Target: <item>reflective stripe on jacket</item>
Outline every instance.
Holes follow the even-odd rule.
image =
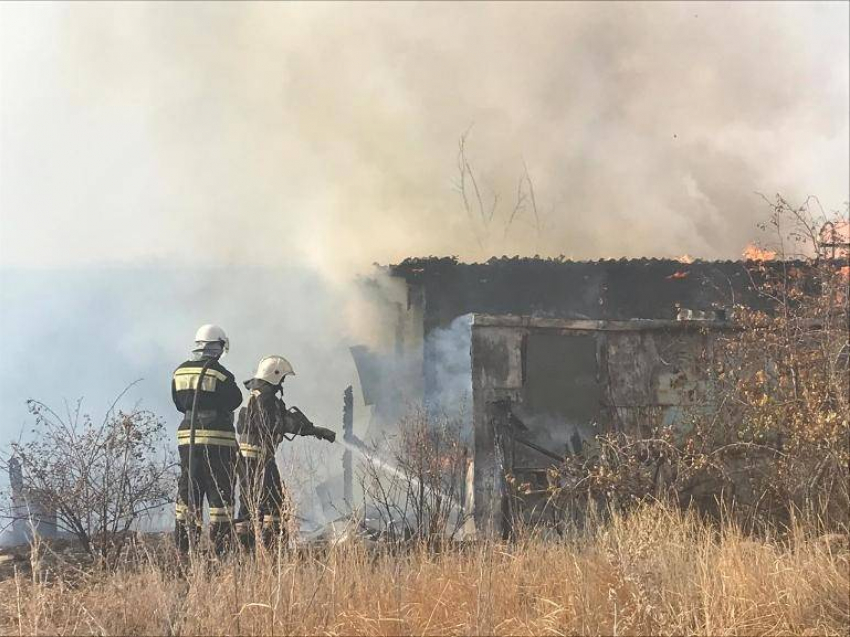
[[[202,429],[196,428],[195,433],[195,445],[214,445],[234,447],[238,446],[235,432],[229,431],[210,429]],[[177,433],[178,446],[189,445],[190,443],[191,431],[188,429],[179,429]]]

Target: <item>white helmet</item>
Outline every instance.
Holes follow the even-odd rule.
[[[272,355],[262,359],[259,364],[253,378],[263,380],[273,385],[279,384],[288,375],[296,375],[290,363],[283,356]]]
[[[223,329],[219,326],[212,324],[204,324],[197,331],[195,337],[196,344],[201,345],[207,343],[212,343],[219,342],[223,344],[223,351],[226,352],[229,350],[229,339]]]

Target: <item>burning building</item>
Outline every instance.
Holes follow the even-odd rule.
[[[420,402],[431,410],[457,409],[466,424],[475,477],[466,501],[474,504],[474,521],[479,534],[504,533],[505,474],[532,486],[544,484],[547,469],[566,455],[587,453],[597,434],[615,431],[638,433],[650,424],[684,426],[684,414],[709,399],[704,359],[715,335],[730,327],[729,312],[733,305],[765,306],[744,263],[650,259],[582,262],[520,258],[493,259],[482,264],[463,264],[452,258],[409,259],[367,282],[373,302],[384,309],[383,343],[373,348],[352,347],[365,402],[373,406],[373,427],[389,426],[410,401]]]

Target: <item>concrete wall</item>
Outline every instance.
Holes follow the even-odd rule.
[[[476,523],[478,530],[486,535],[499,535],[504,529],[506,512],[504,474],[510,471],[520,482],[539,480],[555,460],[539,449],[557,456],[593,453],[595,435],[611,431],[624,431],[646,436],[657,426],[687,427],[691,410],[709,408],[711,397],[706,361],[711,361],[713,333],[729,326],[724,322],[651,320],[605,321],[542,319],[531,317],[475,315],[472,330],[473,408]],[[517,434],[537,446],[537,450],[515,442],[512,435],[517,432],[517,421],[528,429]]]

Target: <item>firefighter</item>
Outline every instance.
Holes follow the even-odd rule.
[[[253,377],[245,383],[250,395],[247,406],[240,411],[237,427],[239,435],[240,462],[239,467],[240,499],[240,521],[250,529],[242,528],[242,538],[250,545],[258,533],[266,546],[272,546],[284,529],[282,515],[285,502],[284,488],[275,458],[277,447],[286,435],[312,436],[332,442],[336,439],[332,430],[314,426],[297,408],[288,409],[278,393],[282,394],[282,383],[286,377],[295,373],[291,365],[283,356],[266,356],[261,360]]]
[[[191,358],[175,370],[172,379],[172,395],[175,406],[184,416],[177,432],[178,447],[181,464],[176,511],[175,537],[178,548],[183,552],[188,550],[190,543],[189,532],[196,541],[200,535],[204,497],[209,507],[210,536],[218,555],[226,550],[232,533],[234,470],[238,454],[233,415],[242,402],[242,394],[232,373],[219,363],[219,358],[229,350],[229,340],[221,326],[207,324],[198,329]],[[195,419],[194,449],[190,450],[191,429],[193,404],[196,410]]]

